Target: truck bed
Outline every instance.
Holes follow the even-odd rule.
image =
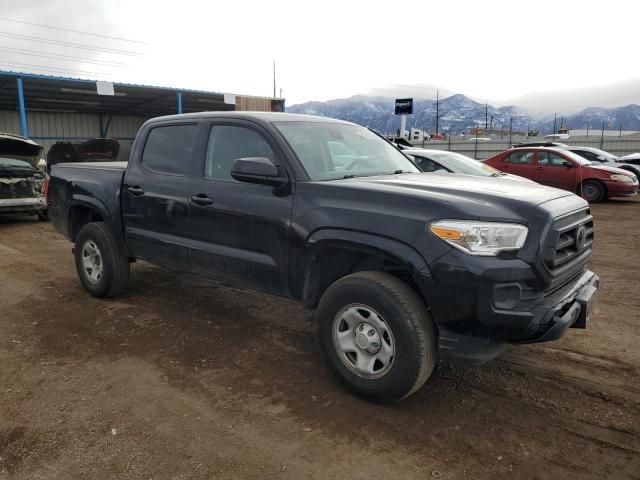
[[[98,212],[101,218],[106,221],[117,231],[121,229],[120,206],[120,192],[124,175],[126,171],[127,162],[88,162],[84,163],[63,163],[52,166],[49,192],[50,214],[53,227],[72,241],[77,233],[74,228],[74,219],[69,217],[76,210],[84,207],[89,211]]]

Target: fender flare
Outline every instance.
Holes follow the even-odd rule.
[[[427,262],[418,251],[411,246],[396,239],[366,232],[344,229],[332,229],[328,228],[314,231],[306,240],[307,252],[307,262],[305,266],[303,297],[305,305],[312,306],[319,300],[318,290],[320,286],[320,275],[316,274],[318,268],[322,268],[318,254],[326,247],[340,248],[389,258],[405,264],[416,274],[424,273],[428,268]]]
[[[112,216],[105,204],[97,198],[80,194],[72,194],[67,211],[69,212],[67,220],[67,228],[68,236],[72,241],[76,240],[73,237],[73,228],[71,211],[76,207],[85,207],[99,214],[105,221],[110,228],[113,228]]]

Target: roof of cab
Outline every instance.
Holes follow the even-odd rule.
[[[332,118],[316,116],[275,112],[234,111],[212,111],[210,112],[202,112],[156,117],[145,123],[168,122],[179,120],[197,120],[211,118],[230,118],[256,120],[262,122],[270,123],[275,122],[317,122],[328,123],[353,124],[353,123]]]

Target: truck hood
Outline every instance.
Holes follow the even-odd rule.
[[[501,177],[481,177],[458,174],[432,172],[434,173],[417,173],[347,179],[339,181],[379,189],[386,189],[421,196],[429,193],[449,195],[485,202],[490,198],[516,200],[537,205],[565,196],[573,195],[571,192],[541,185],[536,183]]]

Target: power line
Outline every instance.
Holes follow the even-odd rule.
[[[45,58],[50,58],[82,62],[105,66],[122,67],[128,66],[127,64],[119,62],[101,61],[87,58],[63,55],[62,54],[48,53],[42,52],[42,53],[32,50],[26,50],[0,46],[0,51],[4,51],[12,53],[19,53],[23,55],[33,56]]]
[[[85,35],[103,38],[123,41],[127,42],[141,44],[146,45],[149,43],[146,42],[119,37],[111,36],[100,34],[75,30],[67,28],[59,27],[31,22],[19,20],[11,19],[4,17],[0,17],[0,21],[9,22],[34,26],[55,30],[68,32]]]
[[[142,56],[143,53],[123,50],[92,46],[84,44],[80,44],[71,42],[67,42],[41,37],[26,35],[15,34],[7,32],[0,32],[0,37],[19,39],[35,42],[44,43],[88,50],[111,53],[122,55],[137,56]]]
[[[37,65],[31,64],[10,62],[0,61],[0,64],[21,67],[26,67],[38,70],[41,70],[49,72],[68,73],[75,73],[106,76],[110,76],[111,74],[104,72],[96,72],[79,70],[73,69],[69,69],[54,67],[45,67]]]

